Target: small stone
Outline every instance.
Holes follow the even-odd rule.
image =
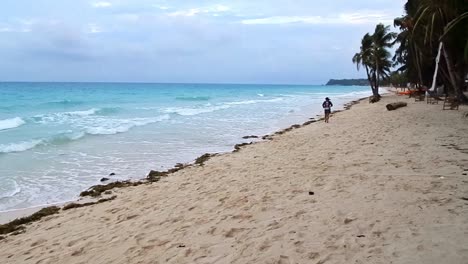
[[[345,224],[347,224],[352,222],[356,219],[346,218],[344,221]]]
[[[117,174],[113,173],[110,173],[109,176],[115,176]]]
[[[365,237],[365,235],[359,235],[356,237],[361,238]]]
[[[109,178],[103,178],[99,181],[104,182],[110,180]]]
[[[311,191],[309,191],[309,195],[314,195],[315,193]]]

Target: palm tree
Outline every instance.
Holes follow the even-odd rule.
[[[468,6],[465,0],[408,0],[408,4],[412,4],[417,3],[418,8],[414,16],[415,23],[413,31],[417,33],[420,42],[415,44],[421,47],[428,47],[434,51],[440,42],[441,50],[445,63],[441,64],[441,72],[444,80],[450,89],[447,91],[457,97],[461,102],[468,103],[468,99],[463,93],[464,80],[468,69]],[[436,57],[433,54],[432,61]]]
[[[372,38],[368,32],[367,34],[365,34],[361,41],[361,43],[360,52],[355,54],[353,58],[352,59],[353,63],[357,65],[357,70],[359,71],[361,65],[365,67],[368,80],[372,90],[372,91],[375,96],[374,85],[371,76],[369,65],[371,64],[371,60],[372,56],[371,55],[372,49],[371,51],[372,45]]]
[[[419,49],[416,43],[417,36],[414,31],[414,21],[413,16],[415,12],[414,3],[412,6],[409,1],[405,6],[406,15],[405,15],[394,20],[394,27],[399,28],[400,32],[396,37],[393,44],[399,43],[399,47],[395,50],[395,54],[393,58],[394,63],[393,67],[400,67],[395,71],[400,72],[404,72],[407,77],[409,82],[416,84],[417,86],[425,84],[427,78],[424,78],[421,69],[427,65],[422,55],[423,51]]]
[[[374,68],[373,66],[374,78],[375,82],[374,87],[377,96],[381,96],[378,94],[379,88],[379,80],[384,79],[388,77],[390,72],[391,63],[390,59],[391,55],[387,49],[393,46],[393,40],[396,36],[396,33],[390,32],[390,26],[385,26],[382,24],[378,24],[375,29],[373,36],[372,34],[373,43],[372,48],[373,60]]]
[[[389,75],[391,65],[390,54],[387,49],[393,45],[392,41],[395,37],[395,33],[389,32],[391,27],[378,24],[372,36],[368,32],[363,38],[361,42],[360,52],[355,54],[352,60],[357,66],[358,71],[361,64],[365,67],[368,79],[373,93],[373,97],[376,102],[380,99],[379,88],[380,80],[388,77]]]

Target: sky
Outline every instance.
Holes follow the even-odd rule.
[[[235,0],[227,1],[193,0],[2,0],[0,4],[0,81],[61,81],[94,82],[231,83],[305,84],[321,84],[332,78],[362,78],[366,73],[357,71],[351,60],[352,56],[359,51],[360,41],[365,33],[372,32],[378,22],[392,26],[394,18],[402,15],[404,0]]]

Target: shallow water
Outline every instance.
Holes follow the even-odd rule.
[[[204,153],[230,151],[236,143],[242,142],[245,135],[263,135],[295,123],[303,122],[321,112],[321,104],[325,96],[331,97],[336,109],[349,101],[370,95],[369,87],[314,86],[264,85],[162,84],[69,83],[0,83],[0,211],[22,208],[71,200],[82,190],[99,182],[102,177],[115,173],[114,179],[144,178],[150,169],[167,169],[179,162],[187,162]]]

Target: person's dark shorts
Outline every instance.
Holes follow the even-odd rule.
[[[331,112],[331,110],[324,110],[325,112],[325,114],[330,114]]]

